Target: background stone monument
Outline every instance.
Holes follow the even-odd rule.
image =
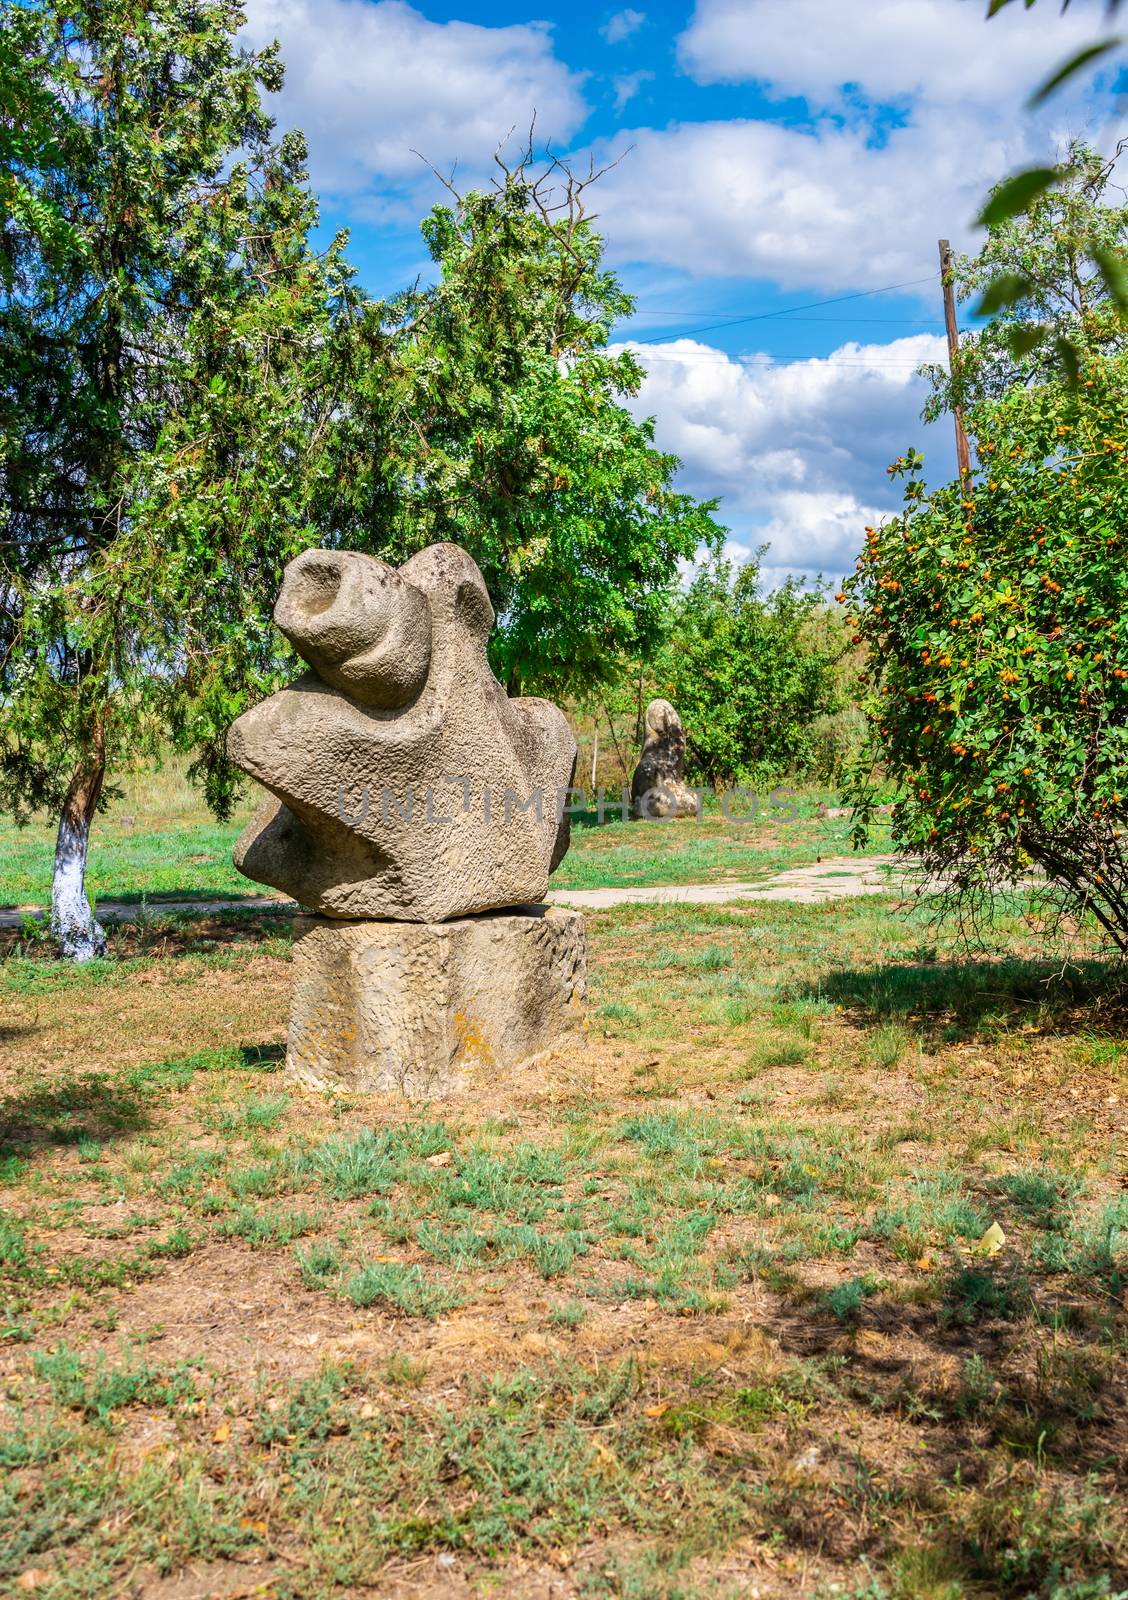
[[[646,708],[643,748],[631,782],[631,815],[637,820],[657,820],[666,818],[695,816],[698,811],[698,796],[684,782],[686,735],[679,715],[671,703],[663,699],[654,699]]]
[[[436,544],[396,569],[363,554],[316,549],[288,564],[274,620],[312,670],[239,718],[229,733],[230,758],[270,792],[234,848],[235,865],[247,876],[287,891],[312,913],[297,919],[287,1074],[310,1087],[366,1091],[397,1089],[416,1097],[445,1094],[483,1069],[511,1068],[546,1052],[577,1019],[585,992],[584,927],[578,914],[544,908],[548,877],[568,848],[567,792],[575,765],[576,746],[564,714],[544,700],[508,698],[490,670],[485,649],[495,616],[481,574],[460,547]]]

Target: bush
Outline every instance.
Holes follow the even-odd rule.
[[[655,666],[656,691],[672,700],[687,730],[687,768],[691,778],[710,785],[761,784],[808,767],[818,754],[825,764],[825,726],[816,738],[817,721],[840,709],[842,698],[836,668],[845,650],[845,636],[826,606],[821,589],[805,590],[791,579],[769,595],[762,592],[758,560],[736,567],[720,559],[703,568],[692,581],[676,610],[670,642]]]
[[[954,483],[928,495],[917,476],[922,459],[913,453],[889,470],[908,478],[905,513],[867,535],[867,544],[843,596],[868,654],[870,755],[905,790],[892,819],[896,845],[917,854],[941,891],[974,909],[985,904],[992,884],[1017,882],[1034,863],[1044,871],[1049,895],[1064,910],[1093,913],[1120,950],[1128,950],[1128,869],[1123,840],[1128,796],[1128,359],[1091,357],[1078,385],[1017,390],[976,410],[975,422],[981,469],[966,499]],[[873,805],[870,763],[851,785],[863,832]]]

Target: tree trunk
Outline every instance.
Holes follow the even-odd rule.
[[[51,930],[62,958],[83,962],[102,956],[106,950],[106,934],[94,916],[84,888],[91,823],[97,808],[105,775],[104,737],[99,729],[90,751],[76,768],[62,806],[57,836],[52,887]]]
[[[603,708],[608,725],[612,742],[622,773],[624,783],[629,784],[631,777],[631,772],[622,754],[616,734],[611,713],[605,702]]]

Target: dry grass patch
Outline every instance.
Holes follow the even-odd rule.
[[[437,1107],[300,1095],[280,1080],[288,981],[286,942],[277,924],[180,923],[80,974],[16,955],[0,969],[3,1312],[0,1516],[13,1531],[4,1575],[46,1594],[471,1595],[502,1585],[525,1596],[972,1596],[1089,1600],[1128,1586],[1128,1552],[1114,1511],[1128,1453],[1124,1052],[1116,978],[1093,962],[1054,987],[1015,921],[980,960],[959,964],[910,908],[872,901],[743,911],[637,906],[591,918],[592,1008],[586,1038],[533,1075],[513,1074]]]

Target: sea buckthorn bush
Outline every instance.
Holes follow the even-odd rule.
[[[1069,914],[1091,912],[1122,952],[1128,947],[1128,358],[1090,359],[1077,386],[1051,385],[1016,391],[976,409],[974,420],[979,467],[969,485],[951,484],[929,493],[919,477],[923,459],[913,451],[889,470],[906,480],[904,513],[866,534],[865,548],[841,597],[866,656],[868,752],[851,781],[859,829],[865,831],[873,804],[875,772],[901,786],[893,821],[895,844],[919,857],[930,879],[971,909],[985,904],[989,887],[1044,873],[1047,896]]]

